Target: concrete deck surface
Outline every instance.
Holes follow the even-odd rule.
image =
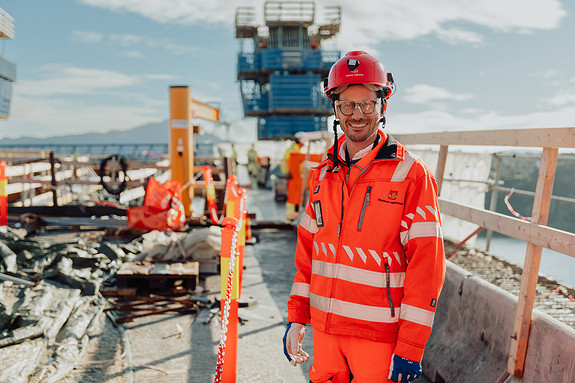
[[[90,342],[88,354],[83,368],[77,370],[65,383],[92,382],[142,383],[155,382],[186,383],[208,383],[214,380],[220,334],[219,312],[210,322],[210,310],[204,308],[197,316],[165,314],[138,318],[122,327],[113,327],[109,319]],[[312,341],[313,329],[309,328],[304,341],[304,348],[311,356],[310,361],[295,368],[285,358],[282,348],[282,338],[285,331],[288,299],[295,270],[293,259],[296,243],[296,229],[286,229],[260,229],[255,234],[260,238],[255,245],[246,245],[245,250],[242,295],[240,301],[250,303],[248,307],[238,309],[244,324],[239,326],[237,382],[294,383],[305,383],[309,381],[308,372],[313,356]],[[271,221],[283,220],[285,212],[283,202],[276,203],[268,190],[253,189],[248,192],[248,211],[256,213],[256,219]],[[209,292],[205,295],[210,298],[220,298],[220,278],[218,274],[204,279],[201,283]],[[109,360],[104,367],[92,364],[94,360]],[[420,379],[419,383],[429,381]],[[183,335],[177,336],[183,330]]]

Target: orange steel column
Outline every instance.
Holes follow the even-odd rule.
[[[236,241],[236,246],[232,246],[234,233],[237,229],[238,220],[234,217],[226,217],[222,222],[223,227],[222,232],[221,263],[221,301],[220,299],[222,318],[222,336],[225,335],[225,348],[223,355],[221,378],[221,382],[226,383],[236,383],[237,359],[238,331],[239,283],[239,264],[238,260],[239,248]],[[232,280],[229,280],[230,267],[231,263],[231,253],[232,247],[235,251],[234,255],[235,257]],[[228,297],[229,307],[225,306]],[[229,314],[226,319],[225,315],[227,309]],[[224,334],[225,326],[227,326],[227,330]]]
[[[170,86],[170,167],[172,180],[178,180],[183,187],[189,182],[193,181],[193,136],[192,125],[190,119],[190,88],[187,86]],[[193,196],[193,188],[187,186],[182,192],[182,201],[184,206],[185,214],[188,218],[192,214],[191,207],[191,199]]]
[[[7,187],[6,166],[7,164],[5,160],[1,160],[0,163],[0,225],[7,226],[7,191],[6,189]]]

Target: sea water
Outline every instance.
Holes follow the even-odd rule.
[[[575,258],[571,257],[567,255],[543,248],[540,266],[539,274],[562,283],[570,287],[575,287]],[[494,255],[518,266],[523,267],[525,258],[527,243],[513,238],[494,234],[491,239],[489,253]],[[486,239],[485,235],[480,235],[477,239],[474,247],[480,250],[484,250],[486,245]]]

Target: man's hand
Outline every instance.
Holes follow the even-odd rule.
[[[422,369],[420,363],[403,358],[393,354],[390,367],[390,373],[388,377],[393,382],[406,383],[411,382],[417,378],[422,374]]]
[[[302,350],[302,342],[305,335],[306,326],[302,324],[298,323],[288,323],[283,339],[284,353],[289,362],[294,366],[306,362],[309,358],[309,354]]]

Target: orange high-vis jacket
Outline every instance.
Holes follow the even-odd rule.
[[[414,361],[421,361],[426,342],[431,332],[436,305],[444,281],[445,260],[437,196],[437,185],[432,173],[422,160],[410,153],[392,137],[378,130],[379,144],[349,168],[341,158],[339,168],[332,172],[333,161],[330,157],[315,168],[309,193],[309,201],[298,228],[298,239],[295,257],[296,273],[288,304],[288,322],[307,323],[328,334],[356,336],[382,342],[396,343],[395,354]],[[345,141],[342,136],[339,147]]]

